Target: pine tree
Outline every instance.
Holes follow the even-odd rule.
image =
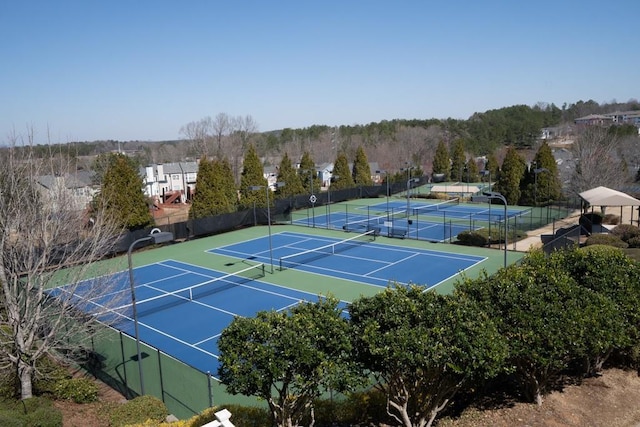
[[[280,163],[277,180],[285,185],[276,189],[276,198],[282,199],[297,195],[304,194],[305,190],[300,179],[300,176],[297,174],[287,153],[285,153]]]
[[[267,181],[264,175],[264,170],[253,144],[249,144],[244,159],[240,185],[240,204],[241,208],[246,209],[252,208],[254,205],[260,207],[266,207],[266,193],[263,188],[262,191],[256,190],[252,190],[251,187],[256,186],[267,187]]]
[[[352,174],[355,185],[360,186],[369,186],[373,184],[371,176],[371,172],[367,158],[366,154],[362,146],[359,146],[357,150],[355,160],[354,159]]]
[[[311,157],[309,152],[304,152],[300,163],[299,174],[300,180],[307,193],[312,194],[320,192],[320,180],[319,180],[313,159]]]
[[[216,184],[213,163],[204,156],[199,160],[198,171],[196,182],[196,189],[191,206],[189,210],[189,218],[193,219],[198,218],[202,218],[215,215],[217,214],[215,207],[216,203]]]
[[[438,144],[433,161],[433,174],[444,174],[444,181],[448,181],[450,177],[450,158],[448,149],[444,141],[440,141]]]
[[[526,174],[521,185],[521,197],[520,204],[527,205],[534,205],[545,204],[551,201],[561,199],[561,184],[558,170],[552,150],[545,140],[538,150]]]
[[[348,161],[346,156],[343,152],[339,153],[334,165],[333,173],[334,179],[331,185],[332,190],[339,190],[348,188],[352,188],[355,186],[351,172],[348,165]]]
[[[465,172],[464,176],[465,182],[470,182],[474,183],[479,181],[480,179],[478,166],[475,160],[472,158],[466,162],[465,168]]]
[[[154,221],[149,209],[149,203],[143,191],[143,180],[138,171],[137,165],[133,160],[122,154],[110,154],[107,162],[107,166],[104,173],[100,192],[96,198],[96,203],[107,211],[119,225],[130,230],[139,229],[152,225]]]
[[[513,205],[517,204],[520,198],[520,181],[523,179],[526,166],[524,159],[518,154],[514,147],[509,147],[506,154],[495,185],[493,190],[500,193],[504,196],[508,203]]]
[[[214,167],[215,181],[219,186],[223,195],[228,211],[220,213],[231,213],[237,211],[239,202],[239,197],[236,182],[231,164],[228,159],[225,157],[220,160],[214,162]]]
[[[452,161],[451,162],[450,174],[452,180],[457,181],[463,181],[464,167],[466,162],[466,158],[464,150],[464,145],[463,141],[459,139],[455,141],[452,148],[451,157]]]

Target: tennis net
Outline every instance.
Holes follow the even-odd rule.
[[[216,293],[221,292],[245,283],[265,277],[265,265],[261,263],[241,270],[208,280],[199,284],[173,291],[166,291],[160,290],[161,294],[141,300],[136,302],[136,309],[140,316],[150,314],[183,303],[196,300]],[[131,317],[133,309],[133,304],[128,304],[106,310],[106,313],[119,316]]]
[[[287,268],[293,268],[300,265],[305,264],[324,257],[329,256],[357,247],[375,240],[378,230],[369,230],[369,231],[341,241],[304,251],[299,253],[286,256],[280,258],[279,263],[280,270]]]
[[[459,205],[459,198],[455,198],[446,201],[434,204],[426,205],[411,209],[412,215],[419,215],[429,213],[437,212]]]

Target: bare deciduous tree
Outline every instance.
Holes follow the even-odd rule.
[[[617,153],[619,139],[605,129],[594,127],[589,127],[583,131],[575,141],[572,147],[576,166],[571,177],[571,190],[577,193],[599,186],[604,186],[616,189],[628,179],[628,172],[622,166],[622,160]]]
[[[23,399],[32,397],[32,380],[36,372],[38,360],[63,348],[68,350],[71,341],[79,338],[78,328],[87,328],[94,320],[85,314],[75,294],[81,289],[85,298],[93,298],[113,291],[108,285],[100,280],[81,282],[90,269],[99,274],[95,261],[109,253],[120,230],[101,215],[93,216],[93,225],[88,228],[88,217],[84,211],[73,209],[72,195],[62,181],[43,190],[36,178],[46,175],[51,176],[51,162],[35,161],[32,142],[17,144],[21,140],[12,134],[9,147],[2,150],[0,158],[0,361],[4,369],[17,374],[20,384],[20,394]],[[73,322],[80,317],[83,321]]]
[[[209,144],[212,138],[213,122],[211,117],[207,116],[195,122],[191,122],[185,125],[180,129],[180,133],[193,143],[196,151],[196,156],[199,157],[205,156],[209,154]]]
[[[229,117],[226,113],[218,113],[214,119],[212,125],[214,136],[217,142],[217,147],[218,153],[222,153],[222,140],[223,136],[227,135],[231,129],[231,121]]]

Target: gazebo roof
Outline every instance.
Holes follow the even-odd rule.
[[[625,193],[605,187],[601,186],[579,193],[581,198],[592,206],[640,206],[640,200],[637,199]]]

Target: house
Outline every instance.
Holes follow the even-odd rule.
[[[194,191],[197,177],[198,167],[197,162],[174,162],[176,163],[154,164],[143,168],[140,172],[144,182],[144,193],[148,196],[163,203],[184,202],[191,199]]]
[[[44,175],[36,178],[42,195],[52,201],[64,200],[65,207],[75,210],[85,210],[99,191],[99,186],[93,183],[93,178],[95,174],[91,171],[82,170],[62,175]]]

